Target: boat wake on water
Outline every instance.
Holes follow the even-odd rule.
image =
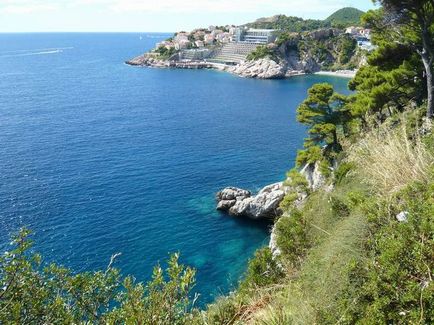
[[[0,52],[0,58],[15,57],[29,56],[36,55],[41,55],[56,54],[64,52],[66,50],[70,50],[74,48],[72,47],[64,47],[62,48],[54,48],[38,49],[18,50],[12,51]]]

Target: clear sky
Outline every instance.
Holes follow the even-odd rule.
[[[365,10],[373,8],[372,0],[0,0],[0,32],[78,31],[76,32],[92,31],[145,32],[172,32],[182,30],[190,30],[197,27],[207,27],[211,25],[242,24],[263,17],[279,14],[283,14],[308,18],[325,18],[336,10],[346,6],[350,6]]]

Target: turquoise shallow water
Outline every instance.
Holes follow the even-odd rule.
[[[142,280],[148,279],[154,264],[167,258],[169,252],[181,251],[182,261],[198,268],[198,283],[195,289],[202,294],[200,303],[208,302],[217,294],[228,292],[238,280],[254,250],[268,242],[269,224],[232,218],[215,211],[214,193],[223,187],[233,185],[255,190],[273,182],[280,181],[293,165],[296,150],[302,145],[306,130],[295,121],[295,108],[304,99],[307,89],[316,82],[331,81],[341,92],[346,90],[346,80],[322,76],[309,76],[283,80],[264,81],[244,79],[216,71],[161,70],[128,67],[123,61],[145,51],[168,35],[158,34],[0,34],[0,245],[6,250],[9,235],[24,224],[34,230],[35,249],[42,253],[47,261],[57,261],[79,271],[105,268],[112,253],[122,252],[116,266]]]

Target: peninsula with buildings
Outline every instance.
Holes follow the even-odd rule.
[[[281,15],[265,18],[240,26],[212,26],[196,29],[190,32],[178,32],[172,37],[162,42],[156,44],[155,48],[149,52],[127,61],[128,65],[167,68],[200,69],[216,69],[229,72],[246,78],[275,79],[310,73],[325,73],[346,76],[353,76],[355,70],[366,63],[366,53],[372,51],[374,47],[370,40],[370,29],[364,27],[360,20],[362,12],[354,8],[344,8],[335,13],[325,20],[305,20],[300,18]]]

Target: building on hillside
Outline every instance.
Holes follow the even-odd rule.
[[[240,28],[236,28],[230,32],[234,33],[233,34],[232,39],[233,42],[240,43],[244,42],[245,43],[261,44],[265,45],[271,43],[275,41],[277,37],[276,30],[268,29],[252,29]]]
[[[369,39],[371,38],[371,30],[369,29],[363,29],[358,33],[361,35]]]
[[[169,50],[170,49],[176,46],[175,45],[173,42],[169,41],[163,41],[161,42],[156,44],[156,48],[164,47]]]
[[[175,45],[175,49],[178,50],[184,49],[188,48],[191,43],[187,38],[187,40],[183,39],[180,39],[182,40],[176,42]]]
[[[212,53],[213,52],[208,49],[202,48],[198,49],[184,49],[180,51],[179,55],[179,59],[183,61],[187,61],[204,60],[208,58]]]
[[[216,35],[217,42],[218,41],[222,43],[229,43],[231,41],[232,37],[233,36],[229,34],[231,33],[225,32],[221,33]]]
[[[359,31],[363,28],[352,26],[347,28],[346,27],[345,33],[348,34],[355,35],[359,34]]]
[[[193,34],[193,38],[196,40],[202,40],[204,37],[206,33],[202,30],[197,30],[199,31],[194,31],[196,32],[192,33]]]
[[[215,39],[214,35],[210,34],[206,34],[204,37],[204,43],[208,45],[212,45],[214,43]]]
[[[188,34],[186,33],[178,33],[174,38],[174,40],[175,42],[188,41]]]
[[[214,30],[210,33],[214,36],[216,36],[220,34],[224,33],[224,31],[219,29],[216,29]]]
[[[200,40],[199,40],[195,41],[195,43],[196,47],[201,48],[205,47],[204,46],[204,42]]]

